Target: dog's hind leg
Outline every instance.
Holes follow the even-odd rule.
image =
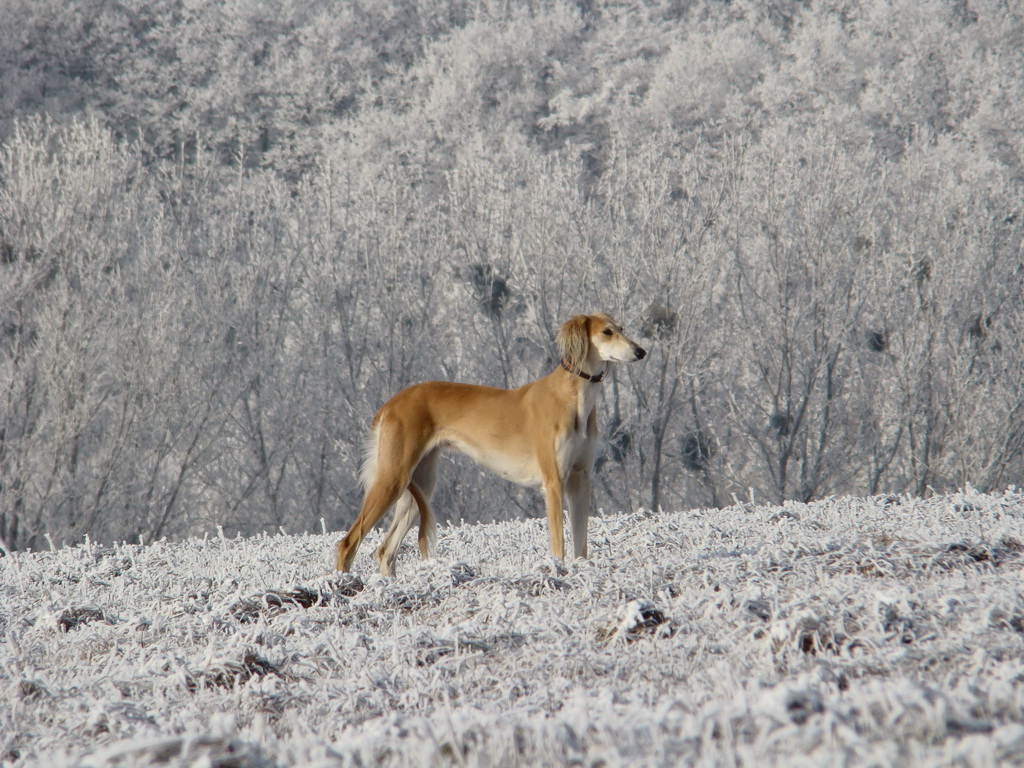
[[[361,542],[399,497],[407,484],[406,479],[392,477],[375,482],[367,492],[359,515],[345,537],[338,542],[336,553],[336,565],[338,570],[349,571]]]
[[[373,461],[373,472],[368,484],[361,510],[356,520],[344,538],[338,542],[336,550],[336,566],[338,570],[349,571],[362,540],[404,493],[411,480],[412,470],[423,450],[421,445],[402,439],[402,430],[388,425],[385,420],[379,425],[376,437],[376,454]]]
[[[393,576],[399,547],[418,517],[419,523],[419,546],[423,560],[428,558],[436,537],[436,521],[430,508],[429,501],[436,483],[436,465],[438,452],[436,449],[429,452],[421,459],[414,472],[406,490],[399,498],[393,521],[376,554],[381,574],[387,576]]]
[[[436,519],[433,514],[430,503],[436,484],[437,461],[440,455],[440,449],[434,449],[423,457],[413,475],[412,488],[420,491],[421,495],[417,500],[420,513],[420,523],[418,535],[418,541],[422,559],[428,559],[435,548],[437,529]]]

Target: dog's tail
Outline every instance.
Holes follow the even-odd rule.
[[[365,493],[369,489],[375,476],[378,462],[380,435],[380,422],[375,420],[365,439],[363,446],[363,459],[360,471],[360,481]]]

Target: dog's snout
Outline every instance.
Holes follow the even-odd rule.
[[[637,347],[635,351],[635,355],[637,360],[643,359],[647,354],[646,350],[641,347]]]

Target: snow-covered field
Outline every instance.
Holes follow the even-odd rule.
[[[592,521],[591,560],[563,567],[547,557],[544,521],[442,528],[437,559],[423,564],[408,546],[392,581],[373,574],[373,536],[359,553],[354,577],[328,570],[336,534],[227,538],[107,548],[88,546],[0,557],[0,758],[4,765],[89,766],[452,766],[783,765],[1024,765],[1024,496],[967,493],[931,499],[837,499],[809,505],[739,506],[723,510],[609,515]]]

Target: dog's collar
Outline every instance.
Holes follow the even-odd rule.
[[[600,373],[591,375],[583,372],[583,371],[571,368],[563,359],[561,362],[561,366],[568,372],[576,375],[592,383],[599,383],[603,381],[605,376],[604,370]]]

